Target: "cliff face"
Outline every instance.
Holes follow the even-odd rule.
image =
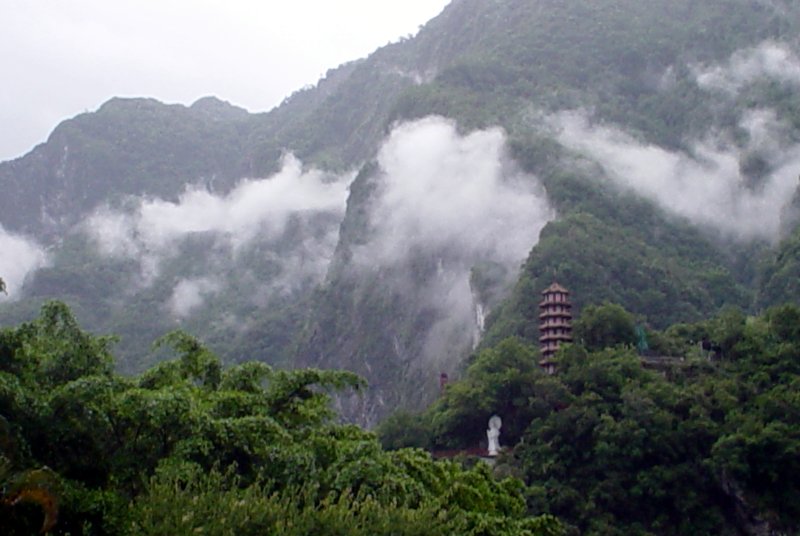
[[[396,406],[421,407],[434,395],[440,371],[455,378],[475,343],[513,335],[534,340],[537,293],[556,277],[573,291],[577,305],[614,300],[658,326],[701,317],[729,303],[750,307],[798,297],[790,277],[795,249],[790,240],[773,253],[773,244],[793,228],[790,175],[796,176],[800,120],[794,98],[798,81],[792,78],[800,12],[792,3],[776,1],[602,0],[590,3],[559,0],[456,0],[412,38],[379,49],[368,58],[332,69],[316,87],[299,91],[269,113],[251,114],[215,99],[204,99],[187,108],[143,99],[117,99],[59,125],[47,141],[22,158],[0,164],[0,225],[49,246],[47,267],[31,272],[14,303],[3,305],[0,318],[10,321],[26,317],[39,300],[65,298],[92,329],[121,333],[126,370],[138,371],[152,358],[134,351],[168,329],[180,326],[199,334],[230,360],[257,358],[277,363],[347,368],[365,376],[373,386],[363,400],[343,401],[352,417],[371,424]]]

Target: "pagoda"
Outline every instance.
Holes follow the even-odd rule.
[[[555,282],[542,292],[543,298],[539,305],[540,311],[539,319],[540,349],[542,357],[538,365],[549,374],[554,374],[556,365],[552,358],[562,343],[572,341],[572,316],[568,290]]]

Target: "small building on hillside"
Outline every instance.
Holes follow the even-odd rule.
[[[543,298],[539,305],[540,310],[539,321],[539,338],[541,355],[540,366],[549,374],[555,373],[555,362],[551,359],[563,342],[572,342],[572,306],[569,299],[569,291],[555,282],[542,292]]]

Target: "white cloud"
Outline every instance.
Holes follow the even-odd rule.
[[[87,219],[84,225],[85,229],[95,241],[98,247],[103,254],[117,258],[141,256],[144,245],[137,241],[136,232],[137,223],[135,216],[126,213],[115,211],[107,207],[101,207]]]
[[[703,88],[720,90],[733,94],[737,93],[744,87],[756,81],[766,78],[796,85],[800,84],[800,59],[786,44],[771,42],[765,42],[755,47],[735,52],[726,64],[709,67],[696,66],[694,70],[698,84]]]
[[[288,290],[296,282],[311,278],[321,278],[333,252],[338,234],[338,224],[344,215],[348,186],[354,175],[333,176],[318,170],[303,170],[301,163],[289,155],[284,160],[282,171],[269,178],[243,181],[227,195],[219,196],[202,189],[190,188],[175,202],[158,199],[134,201],[135,210],[125,212],[105,207],[95,212],[84,224],[85,231],[93,237],[101,253],[115,257],[137,258],[141,263],[145,283],[154,280],[164,260],[176,256],[180,242],[195,233],[211,234],[221,250],[230,252],[235,256],[253,242],[280,241],[291,225],[293,231],[300,227],[298,236],[291,237],[292,243],[275,254],[275,261],[285,266],[278,286]]]
[[[220,291],[221,286],[218,282],[208,278],[198,278],[194,279],[182,279],[174,288],[168,304],[169,311],[176,317],[180,319],[187,317],[208,298]]]
[[[298,214],[334,211],[342,211],[346,201],[348,180],[338,180],[318,170],[303,172],[301,163],[292,156],[285,158],[282,171],[269,179],[243,181],[228,196],[220,197],[201,189],[192,189],[183,194],[177,203],[158,200],[147,202],[141,205],[137,228],[141,240],[151,248],[160,249],[167,247],[176,239],[191,233],[214,232],[225,234],[236,247],[252,240],[258,233],[265,232],[272,236],[280,236],[290,216]]]
[[[748,133],[749,140],[740,147],[711,132],[706,140],[695,143],[690,154],[668,150],[638,140],[616,127],[591,123],[583,112],[564,112],[551,118],[550,123],[557,128],[557,139],[566,146],[599,163],[614,181],[658,203],[663,207],[696,223],[716,229],[727,235],[745,240],[758,239],[776,240],[780,233],[782,211],[786,208],[798,184],[797,177],[800,170],[800,145],[789,143],[784,136],[785,128],[769,110],[755,110],[745,115],[739,126]],[[760,186],[753,186],[740,170],[742,159],[752,154],[756,154],[768,161],[770,167]]]
[[[18,235],[8,232],[0,226],[0,276],[6,284],[8,295],[0,293],[0,301],[14,299],[19,296],[19,292],[27,275],[39,268],[45,266],[47,262],[47,256],[45,250],[35,242]]]
[[[370,212],[371,236],[369,242],[353,251],[356,265],[366,270],[394,269],[386,283],[416,304],[420,312],[433,313],[434,317],[423,344],[423,361],[418,364],[459,358],[459,349],[471,345],[476,328],[475,299],[469,283],[470,271],[479,262],[490,260],[506,266],[510,277],[515,276],[521,263],[537,240],[542,227],[555,216],[537,179],[519,171],[505,154],[505,134],[497,128],[461,136],[452,122],[441,118],[431,117],[395,128],[379,153],[380,176]],[[435,273],[421,280],[411,267],[416,262],[435,263]]]
[[[443,251],[452,250],[471,258],[490,258],[501,263],[515,263],[524,258],[537,239],[540,229],[554,215],[535,179],[519,172],[505,154],[505,136],[500,129],[478,131],[463,137],[459,135],[454,124],[446,120],[434,117],[402,125],[393,131],[379,153],[379,163],[383,171],[380,195],[371,215],[375,234],[370,244],[367,262],[390,264],[405,258],[411,250]]]

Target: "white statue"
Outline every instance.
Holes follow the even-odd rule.
[[[502,421],[500,417],[494,414],[489,420],[487,433],[488,443],[488,452],[489,456],[497,456],[500,448],[499,441],[500,429],[502,425]]]

